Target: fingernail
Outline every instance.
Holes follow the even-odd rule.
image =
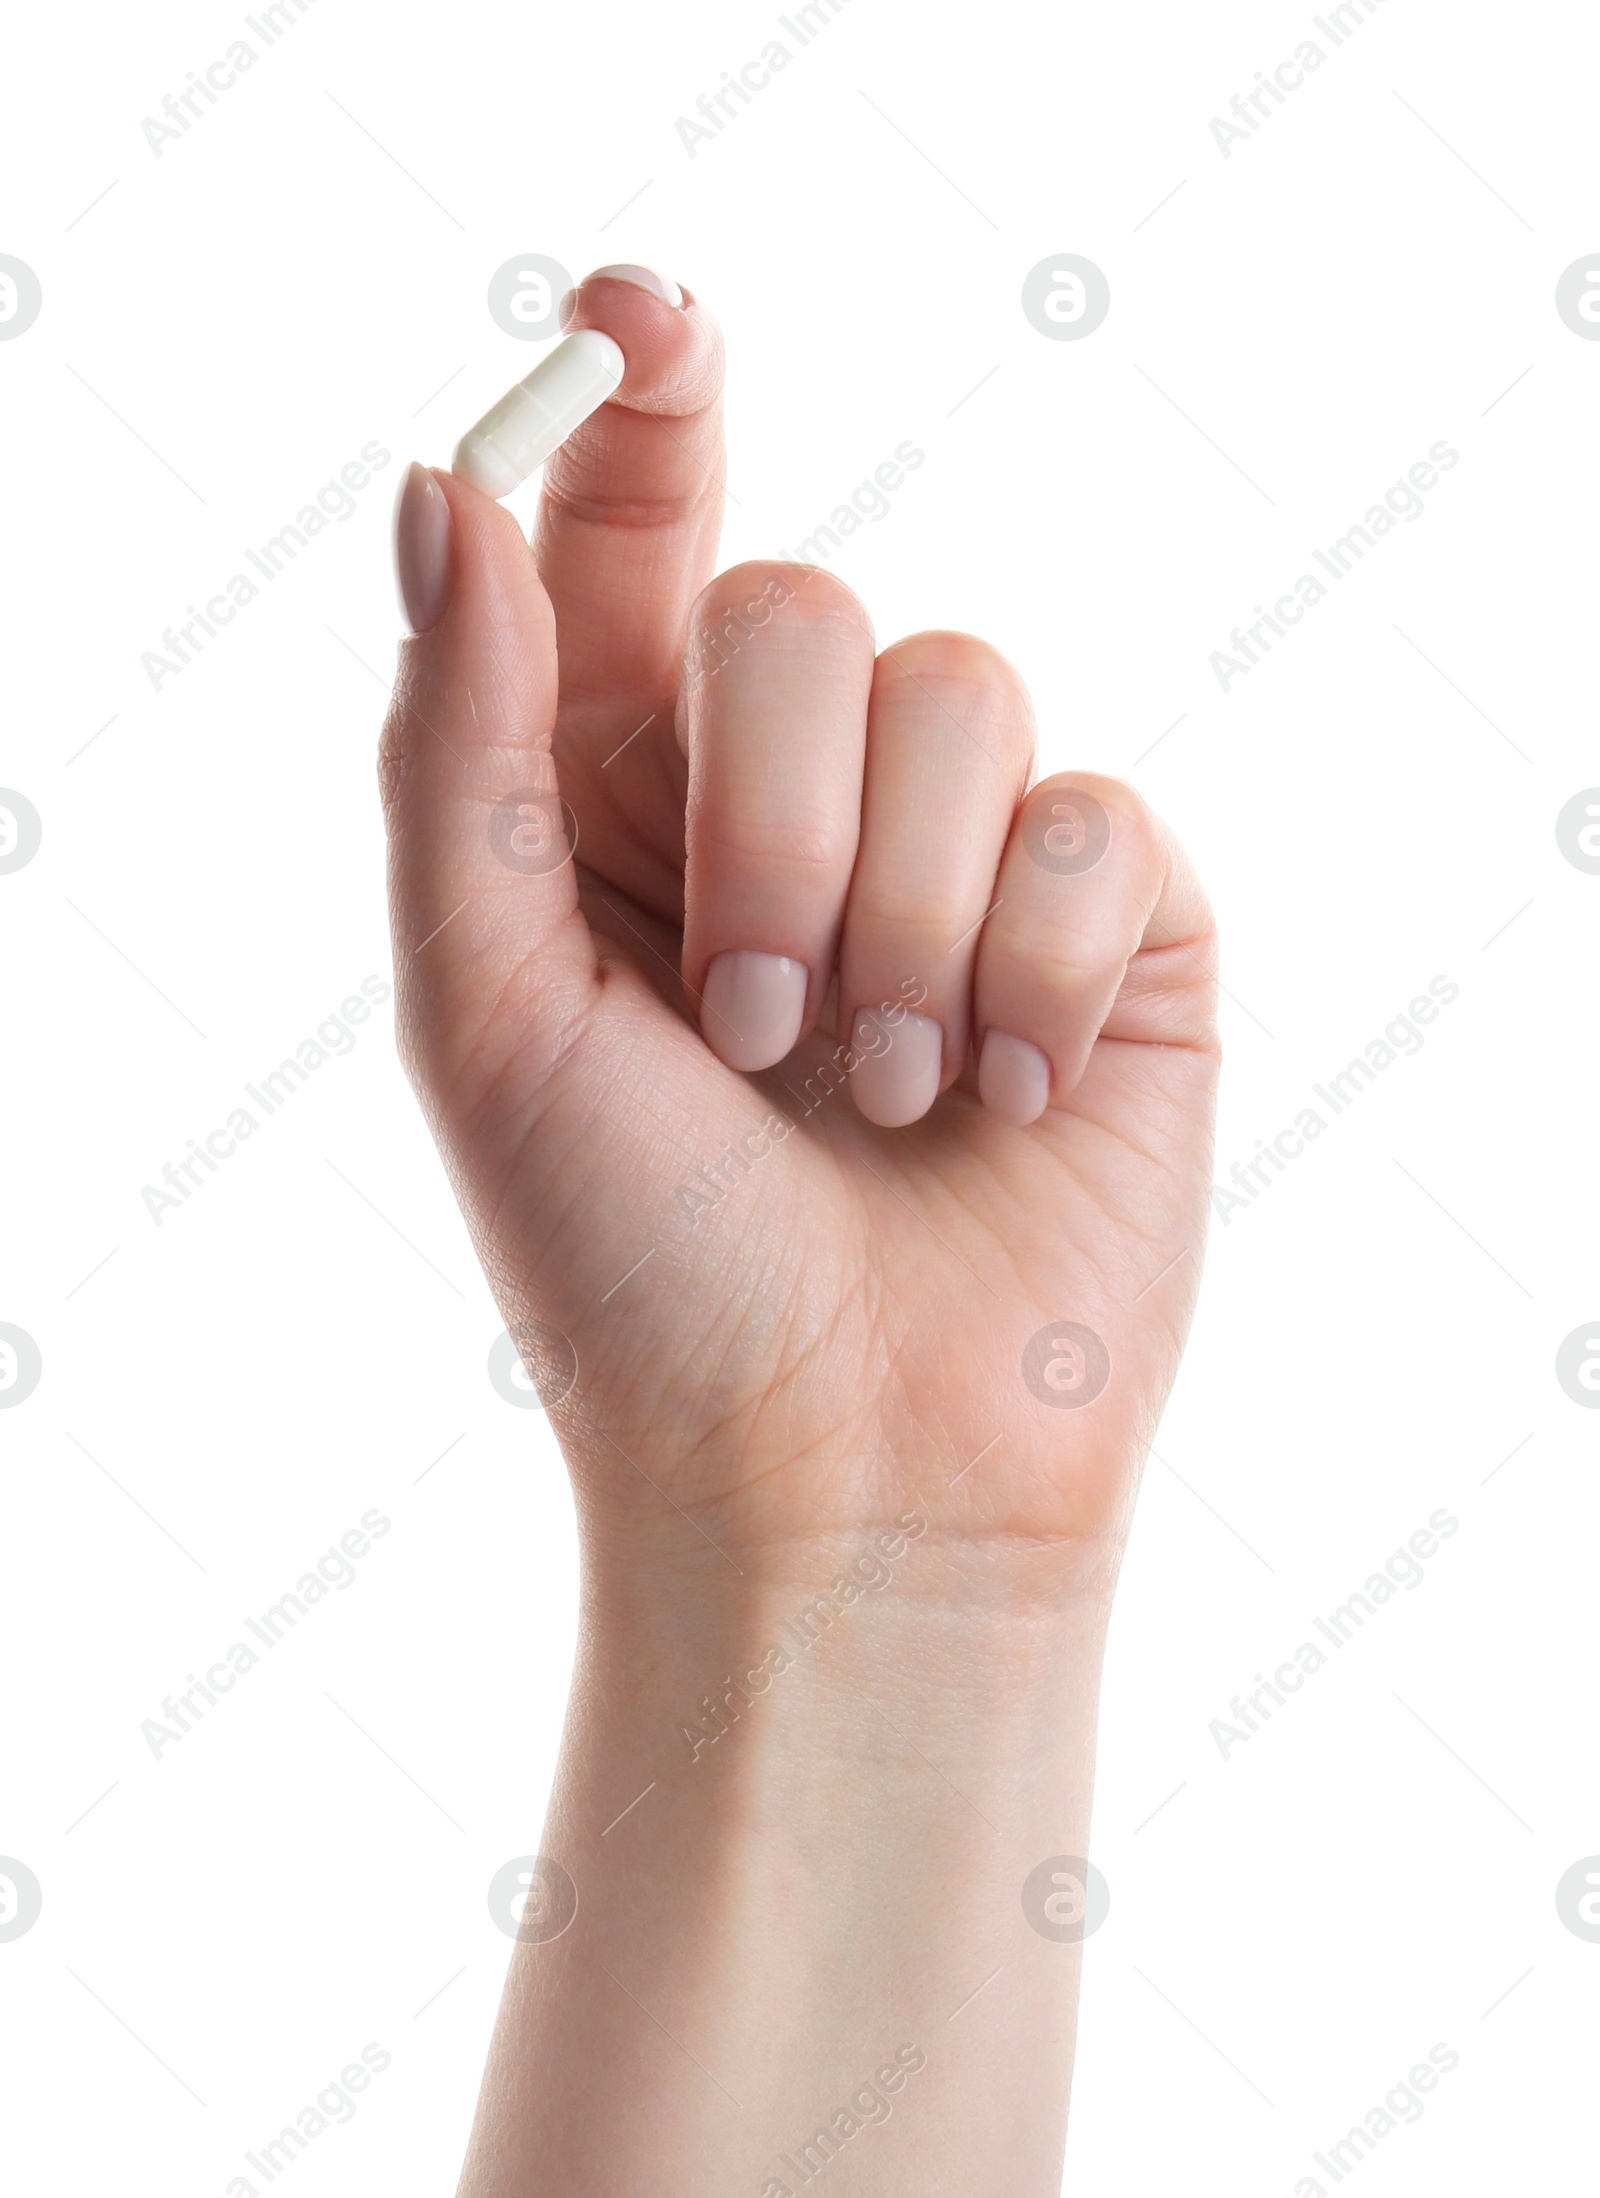
[[[718,954],[709,965],[702,996],[701,1028],[708,1043],[725,1064],[744,1073],[769,1068],[785,1058],[799,1038],[809,982],[807,966],[791,958],[758,951],[737,950]]]
[[[1018,1127],[1033,1123],[1046,1109],[1050,1095],[1050,1062],[1037,1046],[1004,1031],[990,1030],[983,1041],[978,1070],[980,1095],[985,1108],[1000,1120]]]
[[[451,526],[449,505],[439,484],[422,464],[412,462],[405,476],[395,508],[394,544],[397,581],[403,612],[414,634],[428,631],[443,615],[449,587]]]
[[[632,263],[617,263],[597,268],[584,278],[585,282],[607,279],[628,283],[640,288],[674,308],[681,308],[683,303],[682,291],[674,281],[645,266]]]
[[[935,1102],[940,1086],[943,1044],[943,1027],[935,1020],[909,1012],[895,1025],[872,1012],[858,1012],[852,1026],[852,1043],[861,1058],[850,1079],[856,1106],[866,1120],[883,1127],[903,1127],[921,1118]]]

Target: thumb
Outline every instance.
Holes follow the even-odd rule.
[[[404,642],[380,751],[380,776],[389,835],[390,904],[401,1049],[413,1079],[431,1107],[447,1117],[477,1119],[490,1092],[536,1093],[574,1045],[600,992],[593,941],[579,910],[573,859],[576,821],[561,801],[551,750],[557,690],[555,619],[526,542],[510,512],[464,482],[412,464],[396,506],[396,552],[402,595],[415,633]]]

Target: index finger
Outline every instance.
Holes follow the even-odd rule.
[[[689,293],[644,267],[598,269],[577,287],[564,314],[566,329],[598,328],[618,342],[627,365],[620,388],[547,460],[533,546],[539,573],[555,609],[562,705],[578,705],[578,733],[593,704],[593,740],[608,738],[617,716],[671,702],[676,693],[690,608],[714,570],[723,504],[722,341],[717,325]]]

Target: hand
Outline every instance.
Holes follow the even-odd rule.
[[[947,1544],[1111,1573],[1140,1461],[1172,1379],[1195,1293],[1204,1234],[1216,1054],[1212,917],[1182,854],[1128,786],[1073,770],[1028,790],[1035,736],[1024,686],[993,648],[959,633],[920,633],[876,652],[867,611],[826,569],[747,563],[710,580],[721,508],[720,339],[704,309],[604,275],[577,290],[567,325],[604,327],[629,361],[621,391],[549,461],[531,555],[510,513],[449,476],[411,475],[400,551],[419,634],[406,642],[383,750],[404,1049],[508,1324],[536,1381],[559,1383],[569,1338],[579,1371],[554,1415],[590,1527],[612,1551],[645,1539],[684,1563],[792,1570],[795,1552],[921,1505]]]
[[[788,2198],[822,2161],[840,2198],[959,2188],[967,2198],[1052,2198],[1060,2184],[1079,1947],[1029,1908],[1028,1886],[1072,1883],[1086,1853],[1096,1685],[1111,1587],[1137,1468],[1171,1380],[1198,1279],[1215,1067],[1211,919],[1183,859],[1128,787],[1075,773],[1027,791],[1034,741],[1025,690],[993,649],[958,634],[922,633],[877,654],[863,606],[824,569],[746,564],[707,584],[720,518],[719,339],[701,307],[604,274],[577,291],[570,321],[606,328],[629,362],[622,388],[548,464],[532,556],[508,513],[455,479],[411,472],[397,542],[412,625],[383,746],[402,1041],[509,1328],[549,1398],[574,1478],[585,1547],[585,1620],[543,1853],[571,1928],[515,1947],[460,2196],[692,2187],[703,2198]]]

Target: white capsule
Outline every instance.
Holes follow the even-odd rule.
[[[623,352],[612,338],[599,330],[585,329],[570,334],[458,441],[452,463],[453,473],[495,498],[504,498],[532,474],[582,422],[612,395],[627,371]]]

